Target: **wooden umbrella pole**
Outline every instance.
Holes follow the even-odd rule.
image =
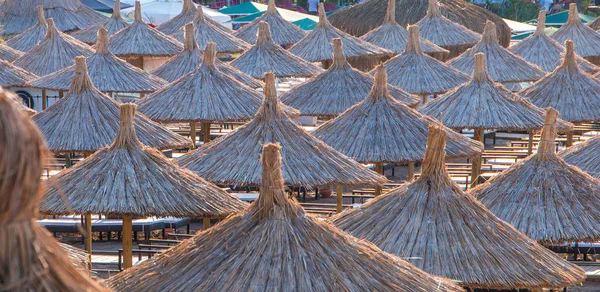
[[[410,162],[409,164],[408,162],[408,175],[407,179],[408,181],[412,181],[414,179],[415,169],[415,164],[414,162]]]
[[[203,143],[206,144],[210,142],[210,131],[211,123],[209,122],[203,122]]]
[[[61,98],[61,100],[64,96],[64,91],[60,90],[62,91],[59,91],[59,98]]]
[[[529,130],[528,145],[528,155],[531,155],[533,150],[533,143],[534,133],[532,129],[530,132]]]
[[[472,160],[471,184],[471,187],[478,185],[480,173],[481,173],[481,161],[482,157],[481,154],[477,154]],[[484,129],[476,129],[474,134],[474,138],[473,139],[477,141],[483,142],[484,133]]]
[[[191,149],[195,149],[196,147],[196,122],[194,121],[192,122],[190,122],[190,138],[192,141],[192,145]]]
[[[127,269],[132,267],[132,248],[133,243],[132,216],[130,215],[123,215],[122,234],[122,240],[123,256],[123,269]]]
[[[424,95],[422,95],[422,106],[425,106],[427,103],[428,99],[428,95],[426,94]]]
[[[71,157],[71,153],[69,152],[68,151],[65,155],[65,163],[67,168],[70,168],[72,165]]]
[[[47,91],[46,89],[42,89],[42,110],[45,110],[47,107]]]
[[[84,215],[85,223],[85,229],[86,235],[85,233],[84,242],[85,250],[91,257],[92,251],[92,215],[90,214],[86,214]]]
[[[210,218],[203,218],[203,229],[206,230],[210,228],[211,226],[211,222]]]
[[[338,213],[342,212],[343,196],[343,190],[342,185],[337,185],[336,188],[336,212]]]
[[[567,136],[566,147],[568,148],[572,146],[573,144],[573,131],[569,131],[568,133],[567,131]]]
[[[383,175],[384,173],[383,168],[383,164],[382,162],[378,162],[376,163],[375,164],[375,171],[378,173]],[[382,191],[382,189],[381,185],[377,185],[375,191],[375,196],[377,196],[381,195]]]

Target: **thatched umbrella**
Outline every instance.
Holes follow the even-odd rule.
[[[89,272],[91,265],[91,260],[90,256],[86,251],[64,243],[59,243],[60,247],[66,252],[69,259],[71,260],[72,264],[76,269],[84,271]]]
[[[37,0],[30,0],[26,1],[18,0],[4,0],[0,2],[0,22],[3,26],[0,30],[0,35],[6,36],[18,34],[35,25],[38,20],[36,13],[36,6],[43,5],[46,18],[54,18],[56,21],[56,25],[59,30],[64,32],[77,30],[85,28],[105,20],[102,15],[84,5],[78,0],[55,0],[51,1]]]
[[[596,178],[600,178],[600,161],[597,157],[597,153],[599,153],[600,149],[600,136],[596,136],[582,143],[577,144],[573,146],[558,153],[559,156],[564,159],[564,161],[570,165],[576,166],[587,173]]]
[[[232,291],[252,289],[258,291],[435,291],[460,291],[461,289],[446,281],[433,278],[400,259],[383,252],[373,245],[364,241],[359,241],[324,221],[308,215],[298,203],[287,198],[284,188],[284,166],[285,153],[279,153],[281,147],[276,144],[268,144],[263,147],[260,195],[244,212],[233,216],[206,232],[201,233],[162,254],[108,280],[108,285],[117,291],[142,291],[151,290],[188,291],[192,290],[209,291]],[[176,273],[178,281],[171,281]]]
[[[26,114],[0,89],[0,152],[5,153],[0,160],[0,172],[2,176],[0,183],[0,252],[3,290],[12,291],[108,291],[73,265],[66,253],[46,229],[38,224],[35,220],[38,215],[37,209],[42,193],[40,184],[44,163],[48,154],[44,150],[46,146],[40,131]]]
[[[187,24],[195,20],[195,14],[197,13],[197,9],[202,7],[201,5],[197,8],[191,0],[183,0],[183,4],[181,13],[167,21],[159,25],[157,29],[165,34],[170,35],[175,34]],[[230,29],[218,22],[209,17],[206,17],[205,21],[211,24],[220,30],[224,32],[231,33],[231,29]]]
[[[372,242],[387,252],[403,257],[415,258],[413,263],[418,267],[434,275],[460,281],[461,285],[471,288],[496,289],[530,289],[536,291],[542,288],[559,288],[581,283],[585,278],[585,272],[580,268],[568,262],[531,239],[494,215],[473,197],[463,192],[457,184],[452,181],[445,166],[446,132],[436,126],[430,126],[427,147],[420,177],[415,181],[404,185],[363,205],[359,208],[350,210],[332,218],[333,222],[342,229],[357,237]]]
[[[168,83],[166,81],[131,65],[111,53],[108,48],[108,32],[104,27],[100,27],[98,31],[97,43],[95,47],[96,53],[86,59],[89,70],[90,78],[97,89],[103,92],[129,92],[146,93],[153,92],[159,89]],[[66,91],[70,89],[72,80],[76,70],[76,65],[73,65],[39,78],[28,83],[29,86],[60,91]]]
[[[0,41],[0,60],[4,60],[10,62],[12,62],[23,55],[24,53],[20,51],[14,49],[8,46]]]
[[[43,40],[46,35],[48,27],[44,14],[44,10],[41,4],[36,6],[37,14],[37,23],[33,26],[30,27],[21,33],[7,40],[7,45],[19,51],[26,52],[30,50]]]
[[[397,0],[388,0],[387,11],[382,25],[370,31],[361,37],[361,39],[382,48],[390,50],[395,54],[401,53],[405,50],[408,40],[408,33],[406,28],[397,23],[395,15],[396,11],[395,5]],[[435,58],[442,60],[449,54],[449,51],[440,47],[428,40],[422,37],[419,38],[419,39],[423,52],[430,55]]]
[[[256,158],[261,152],[263,143],[279,143],[285,147],[283,153],[285,183],[289,185],[318,186],[331,184],[350,185],[357,185],[361,184],[372,185],[380,184],[386,181],[384,177],[373,172],[320,141],[306,131],[283,112],[283,104],[279,101],[275,87],[275,76],[269,71],[265,76],[264,100],[253,120],[229,134],[208,144],[178,159],[179,165],[194,171],[211,182],[230,183],[241,185],[260,185],[262,169],[259,162]]]
[[[600,29],[600,17],[597,17],[594,21],[587,23],[587,26],[596,31]]]
[[[180,218],[222,218],[243,210],[246,204],[188,170],[179,167],[167,159],[160,151],[143,145],[137,137],[134,122],[136,104],[122,104],[120,108],[120,125],[118,133],[111,146],[102,149],[71,168],[65,170],[48,180],[46,193],[40,205],[40,212],[53,215],[80,214],[89,215],[94,214],[123,215],[123,232],[124,268],[131,268],[131,224],[132,216],[152,216],[163,217],[172,216]]]
[[[251,48],[230,63],[232,66],[237,68],[249,75],[262,80],[266,71],[272,71],[276,77],[310,77],[323,71],[318,67],[300,58],[287,51],[273,41],[268,22],[261,22],[259,26],[257,42]]]
[[[46,110],[36,115],[34,119],[40,128],[46,139],[50,150],[62,153],[76,152],[90,154],[110,144],[118,132],[119,107],[118,103],[95,88],[89,77],[84,57],[77,57],[75,72],[71,88],[67,94]],[[143,144],[160,149],[180,148],[190,146],[191,142],[183,137],[152,121],[143,115],[136,114],[135,124],[138,135]]]
[[[274,0],[269,0],[267,11],[260,17],[256,19],[234,32],[235,36],[251,44],[257,43],[257,34],[259,33],[260,23],[264,22],[268,23],[271,28],[272,26],[272,32],[273,42],[278,45],[289,46],[301,40],[305,35],[304,31],[297,26],[282,18],[277,11]]]
[[[6,88],[11,87],[20,87],[25,85],[29,81],[38,77],[35,74],[31,73],[8,62],[0,59],[0,87]]]
[[[72,36],[81,41],[90,45],[96,44],[97,40],[97,31],[102,27],[107,30],[109,36],[110,36],[125,28],[129,26],[129,23],[125,21],[120,12],[120,0],[116,0],[114,4],[113,11],[112,15],[106,21],[96,24],[74,33]]]
[[[469,80],[467,75],[427,55],[422,52],[419,40],[419,26],[413,25],[408,28],[409,33],[409,37],[405,51],[401,54],[389,60],[385,63],[388,70],[388,82],[393,85],[397,86],[412,94],[421,95],[423,99],[423,104],[427,103],[427,96],[431,94],[439,94],[447,91]]]
[[[498,82],[505,83],[529,82],[537,80],[543,77],[545,72],[535,65],[512,53],[508,50],[499,45],[497,38],[495,24],[489,21],[486,24],[481,41],[456,58],[450,60],[447,64],[467,74],[472,74],[474,69],[475,63],[474,55],[482,52],[485,56],[487,71],[493,81]]]
[[[564,160],[557,155],[555,148],[557,111],[551,108],[547,112],[546,119],[537,153],[518,163],[481,185],[469,192],[482,203],[493,213],[533,239],[542,242],[553,243],[561,243],[567,241],[594,241],[600,238],[600,226],[596,223],[600,221],[600,180],[595,179],[578,168],[567,164]]]
[[[195,27],[195,39],[199,46],[203,48],[206,47],[208,43],[212,42],[216,43],[216,48],[218,53],[241,53],[250,47],[250,45],[244,41],[235,37],[230,33],[218,28],[214,25],[208,22],[208,17],[204,15],[202,6],[199,6],[196,11],[196,17],[192,20]],[[180,27],[182,28],[171,35],[181,42],[185,42],[185,27]]]
[[[562,54],[565,50],[563,46],[548,36],[544,31],[545,27],[546,10],[541,9],[538,15],[537,27],[535,32],[525,39],[510,47],[509,50],[529,62],[536,65],[543,70],[547,72],[552,72],[561,64]],[[577,62],[582,70],[588,73],[593,74],[600,71],[600,67],[596,66],[588,61],[576,55]]]
[[[549,37],[562,44],[567,40],[573,41],[576,45],[576,53],[580,56],[585,58],[596,65],[600,65],[600,34],[599,34],[589,27],[581,23],[581,21],[578,15],[577,7],[576,3],[571,3],[569,6],[569,14],[567,22]],[[562,115],[564,111],[559,110]]]
[[[328,117],[337,116],[366,97],[374,83],[373,77],[351,67],[345,57],[341,39],[337,38],[332,40],[334,49],[332,66],[325,71],[306,82],[294,87],[280,96],[283,103],[299,110],[302,115]],[[420,101],[417,98],[396,87],[389,86],[390,93],[393,98],[412,107],[417,105]]]
[[[319,21],[317,27],[306,35],[305,37],[288,50],[292,53],[300,57],[309,62],[330,61],[334,52],[331,43],[334,38],[340,38],[344,43],[344,53],[347,58],[352,59],[359,58],[367,62],[386,58],[392,55],[391,51],[378,47],[360,39],[350,35],[332,26],[327,19],[325,12],[323,3],[318,3],[319,15]]]
[[[197,69],[200,64],[202,63],[203,55],[195,40],[194,33],[194,24],[188,23],[185,27],[184,37],[185,35],[184,49],[178,54],[169,59],[166,63],[153,71],[152,74],[168,81],[168,82],[172,82],[189,73]],[[233,77],[244,84],[253,88],[258,88],[264,85],[262,82],[246,74],[224,62],[216,60],[216,66],[223,72]]]

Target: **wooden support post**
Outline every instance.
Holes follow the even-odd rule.
[[[566,147],[568,148],[572,146],[573,146],[573,131],[569,131],[568,133],[567,131],[567,136]]]
[[[47,91],[46,89],[42,89],[42,110],[45,110],[47,107]]]
[[[131,268],[133,263],[132,255],[133,239],[132,220],[132,216],[130,215],[123,216],[122,235],[123,259],[123,269]]]
[[[203,230],[206,230],[210,228],[211,226],[211,222],[210,218],[203,218]]]
[[[59,91],[59,98],[61,98],[61,100],[64,96],[64,91],[60,90],[62,91]]]
[[[336,188],[336,211],[337,213],[341,213],[343,208],[342,209],[343,199],[343,190],[342,185],[337,185]]]
[[[477,154],[472,160],[471,184],[471,187],[478,185],[479,181],[479,177],[481,173],[481,160],[482,158],[481,154]],[[484,130],[482,129],[476,129],[474,134],[474,138],[473,139],[477,141],[484,142]]]
[[[528,144],[528,155],[531,155],[533,150],[533,142],[534,134],[533,130],[531,130],[529,131]]]
[[[66,167],[69,168],[72,166],[71,155],[71,154],[72,153],[68,152],[66,153],[65,154],[65,159]]]
[[[195,149],[196,147],[196,122],[194,121],[195,122],[190,122],[190,138],[192,141],[192,145],[191,149]]]
[[[378,162],[376,163],[375,164],[375,171],[378,173],[383,175],[384,173],[383,167],[383,163],[382,162]],[[375,191],[375,196],[378,196],[382,194],[382,187],[379,185],[377,185]]]
[[[428,95],[424,94],[426,95],[422,95],[422,106],[425,106],[427,104],[428,100]]]
[[[209,122],[203,122],[203,141],[204,145],[205,145],[210,142],[210,131],[211,123]]]
[[[85,221],[85,232],[86,232],[84,240],[85,251],[90,255],[92,254],[92,215],[90,214],[86,214],[84,215]]]
[[[407,176],[408,181],[412,181],[414,179],[415,169],[415,164],[414,162],[410,162],[408,165],[408,178]]]

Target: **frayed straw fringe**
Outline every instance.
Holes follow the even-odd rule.
[[[27,82],[38,77],[36,75],[25,70],[15,66],[7,61],[0,60],[0,87],[17,87],[24,86],[26,82]]]
[[[76,269],[87,272],[91,269],[91,261],[90,256],[87,252],[83,250],[70,245],[69,244],[59,243],[60,247],[64,250]]]
[[[186,25],[194,20],[197,9],[202,7],[201,5],[197,8],[191,0],[184,0],[183,3],[182,12],[176,16],[165,22],[161,24],[156,28],[163,33],[172,36],[177,33]],[[227,33],[232,33],[231,29],[225,26],[209,17],[205,20],[214,26],[221,31]]]
[[[578,14],[576,3],[571,3],[569,6],[569,16],[567,22],[556,31],[550,37],[559,43],[562,44],[569,40],[573,41],[576,46],[576,53],[580,56],[585,58],[590,57],[596,57],[600,56],[600,35],[586,25],[582,24]],[[563,111],[559,110],[562,115]]]
[[[7,45],[15,49],[23,52],[27,52],[36,46],[39,42],[43,40],[47,32],[48,26],[46,19],[44,15],[44,10],[41,4],[36,7],[37,17],[38,19],[37,24],[31,27],[7,41]]]
[[[267,22],[272,29],[272,36],[274,44],[287,46],[292,45],[304,38],[305,32],[295,25],[281,17],[277,11],[274,0],[269,0],[267,11],[262,16],[243,26],[232,34],[237,37],[251,44],[256,44],[257,40],[257,35],[259,31],[260,22]],[[264,74],[265,71],[260,74]]]
[[[77,39],[81,41],[90,45],[96,44],[98,35],[97,34],[98,30],[102,27],[107,30],[109,37],[121,30],[129,26],[129,25],[121,15],[120,10],[120,0],[116,0],[113,8],[113,12],[111,16],[106,21],[96,24],[74,33],[72,36]]]

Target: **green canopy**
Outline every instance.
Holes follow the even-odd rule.
[[[308,18],[307,18],[292,22],[293,24],[297,26],[303,30],[307,31],[311,31],[312,30],[317,26],[318,22]]]
[[[568,10],[553,14],[546,17],[546,26],[561,26],[565,24],[568,18]],[[579,17],[582,23],[585,23],[593,21],[596,18],[594,17],[579,13]],[[526,23],[532,24],[536,24],[538,19],[534,19],[529,21]]]
[[[254,14],[258,12],[265,12],[267,9],[267,5],[249,1],[251,2],[246,2],[236,5],[228,7],[225,7],[219,10],[219,12],[228,15],[247,15]]]

